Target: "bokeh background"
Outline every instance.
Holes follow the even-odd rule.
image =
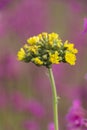
[[[27,64],[22,62],[17,61],[17,52],[22,45],[26,43],[26,39],[31,36],[36,35],[42,32],[55,32],[59,34],[63,41],[68,40],[72,43],[74,43],[79,52],[77,55],[77,61],[75,66],[71,66],[67,64],[53,65],[53,70],[58,94],[61,98],[59,104],[59,122],[60,130],[68,130],[67,125],[66,116],[70,107],[71,107],[73,102],[78,101],[81,103],[81,107],[85,110],[85,115],[86,117],[87,101],[87,17],[87,0],[0,0],[0,130],[53,130],[53,121],[52,100],[52,96],[50,84],[49,79],[47,73],[47,69],[44,67],[37,67],[31,63]]]

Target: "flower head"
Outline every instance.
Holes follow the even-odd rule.
[[[47,34],[49,33],[44,32],[36,36],[31,37],[27,39],[27,44],[24,45],[23,48],[20,49],[17,55],[18,56],[18,60],[28,62],[33,62],[35,65],[40,66],[46,66],[48,68],[53,64],[59,64],[60,62],[69,63],[70,65],[74,65],[76,60],[76,56],[75,55],[78,51],[75,47],[74,49],[74,44],[70,43],[67,41],[66,41],[63,43],[58,34],[53,32],[54,33]]]
[[[69,111],[66,116],[67,124],[68,129],[71,130],[77,130],[81,128],[87,128],[86,124],[87,126],[87,119],[85,117],[85,110],[83,109],[79,100],[75,100],[73,103],[73,104],[69,110]]]

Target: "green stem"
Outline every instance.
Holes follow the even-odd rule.
[[[57,95],[56,87],[53,74],[52,69],[53,68],[48,68],[49,76],[51,84],[52,90],[53,104],[54,120],[54,124],[55,130],[59,130],[58,121],[58,101],[59,97]]]

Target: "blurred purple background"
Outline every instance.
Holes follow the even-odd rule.
[[[31,36],[36,35],[42,32],[55,32],[59,34],[63,41],[68,40],[72,43],[74,43],[79,52],[77,55],[77,61],[75,66],[70,66],[66,64],[53,65],[53,70],[59,96],[61,97],[59,105],[59,120],[60,130],[87,130],[87,86],[87,0],[0,0],[0,130],[54,130],[53,120],[52,101],[52,97],[50,83],[47,74],[47,69],[43,67],[37,67],[31,63],[27,64],[17,61],[17,52],[23,44],[25,44],[27,38]]]

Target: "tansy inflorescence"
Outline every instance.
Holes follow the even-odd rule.
[[[18,56],[18,60],[26,62],[33,62],[35,65],[40,66],[46,66],[48,68],[53,64],[59,64],[61,62],[67,63],[71,65],[75,65],[76,58],[76,54],[78,51],[75,47],[74,49],[74,44],[72,43],[68,43],[70,42],[66,41],[63,43],[58,34],[53,32],[49,34],[44,32],[36,36],[30,37],[31,38],[27,39],[27,43],[19,50],[17,56]]]

